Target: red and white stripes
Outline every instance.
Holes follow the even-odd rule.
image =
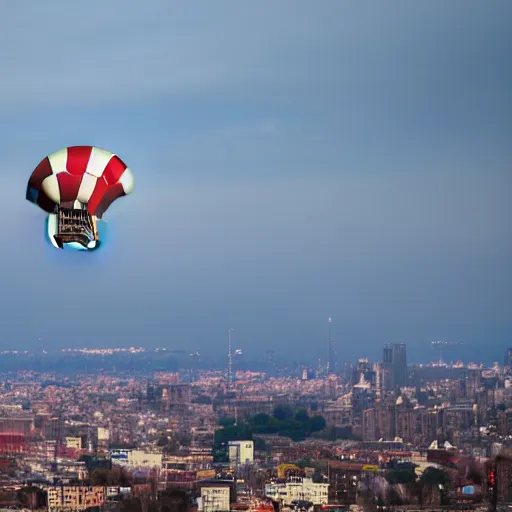
[[[114,200],[133,191],[134,182],[132,172],[118,156],[101,148],[89,146],[75,146],[60,150],[50,155],[41,162],[32,175],[29,182],[29,187],[43,193],[37,202],[43,209],[49,211],[51,206],[48,202],[66,207],[78,207],[85,204],[89,213],[100,218]]]

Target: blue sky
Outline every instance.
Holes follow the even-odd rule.
[[[310,358],[327,356],[327,317],[333,316],[333,330],[341,360],[380,356],[382,343],[406,341],[412,360],[428,355],[429,339],[465,341],[465,358],[501,361],[505,347],[512,344],[511,202],[512,176],[512,4],[506,1],[394,2],[287,1],[145,2],[4,1],[0,21],[0,155],[3,183],[0,213],[5,219],[0,296],[4,320],[0,343],[4,348],[36,346],[38,337],[48,346],[136,345],[199,348],[205,352],[224,351],[228,327],[236,328],[235,344],[258,356],[267,348]],[[135,172],[136,194],[116,202],[108,211],[109,245],[94,255],[59,252],[43,243],[44,214],[23,199],[27,179],[41,158],[63,146],[94,144],[118,153]]]

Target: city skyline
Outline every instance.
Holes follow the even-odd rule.
[[[199,348],[190,352],[179,348],[134,346],[74,347],[46,349],[43,343],[39,349],[27,350],[21,347],[16,350],[0,351],[0,355],[10,357],[4,363],[3,370],[33,370],[42,373],[47,363],[54,370],[62,364],[62,357],[72,356],[76,363],[71,371],[79,371],[81,363],[87,371],[111,371],[111,365],[115,366],[119,363],[125,364],[123,357],[129,355],[129,366],[141,372],[152,371],[160,366],[172,368],[176,371],[195,369],[218,371],[225,372],[227,382],[234,382],[236,371],[274,371],[278,369],[301,372],[305,368],[314,373],[322,368],[321,372],[337,374],[348,368],[357,368],[362,362],[375,370],[395,375],[395,381],[389,380],[388,385],[407,386],[407,373],[415,367],[446,368],[477,368],[494,371],[498,367],[512,367],[511,359],[512,347],[507,348],[501,358],[493,359],[483,358],[473,359],[465,357],[458,351],[439,352],[436,347],[441,343],[449,347],[450,342],[430,341],[431,350],[424,359],[411,359],[407,357],[407,345],[402,343],[385,343],[380,349],[380,355],[360,354],[355,360],[337,359],[333,366],[327,357],[309,358],[299,353],[290,354],[283,351],[272,351],[272,361],[269,360],[268,350],[263,353],[247,353],[237,344],[228,345],[227,355],[205,353]],[[85,358],[80,362],[79,357]]]
[[[125,345],[168,346],[226,354],[226,329],[233,327],[245,352],[273,349],[327,358],[326,317],[333,315],[333,339],[340,359],[377,358],[383,343],[405,342],[410,360],[421,359],[431,340],[464,341],[465,360],[501,360],[512,340],[510,253],[512,117],[510,57],[512,4],[501,2],[451,2],[447,5],[398,3],[395,10],[383,5],[350,5],[334,1],[237,4],[219,1],[213,8],[198,10],[188,4],[175,5],[161,0],[142,6],[113,2],[5,4],[0,22],[0,54],[2,62],[0,148],[4,197],[0,205],[6,245],[0,260],[5,277],[0,295],[4,320],[0,350],[37,346],[39,337],[52,347]],[[116,202],[106,216],[109,239],[95,255],[58,254],[44,243],[44,215],[24,199],[27,181],[36,164],[49,153],[72,144],[94,144],[119,154],[134,171],[135,193]]]
[[[51,512],[366,512],[410,510],[496,512],[512,508],[512,171],[512,1],[498,0],[359,2],[291,0],[246,2],[124,1],[2,1],[0,21],[0,145],[2,234],[0,304],[0,510]],[[94,251],[68,251],[50,245],[54,231],[56,246],[75,241]]]

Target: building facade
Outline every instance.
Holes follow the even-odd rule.
[[[254,441],[245,440],[243,441],[229,441],[228,447],[229,453],[229,460],[231,464],[238,465],[245,464],[249,464],[253,463],[254,459]]]
[[[93,487],[81,486],[56,486],[47,488],[47,501],[49,511],[66,509],[79,511],[94,507],[100,507],[104,504],[106,488],[98,486]]]
[[[200,497],[198,501],[198,512],[230,512],[230,487],[227,485],[220,485],[222,484],[215,485],[202,485],[200,491]]]
[[[328,502],[328,497],[329,483],[319,483],[313,482],[311,478],[291,477],[287,480],[268,483],[265,486],[265,495],[277,502],[281,502],[284,505],[290,505],[295,501],[308,501],[316,505],[326,505]]]

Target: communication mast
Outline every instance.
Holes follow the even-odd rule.
[[[335,371],[334,350],[332,338],[332,318],[328,317],[328,363],[327,374],[333,373]]]
[[[228,394],[231,390],[232,386],[232,332],[235,330],[231,328],[228,331],[228,363],[227,388]]]

